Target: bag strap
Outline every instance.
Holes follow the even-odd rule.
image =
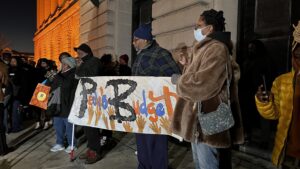
[[[226,76],[227,74],[226,78],[226,82],[227,88],[226,86],[227,90],[228,99],[227,102],[228,106],[230,107],[230,87],[229,74],[228,67],[228,63],[226,63]],[[201,111],[202,107],[202,104],[200,100],[197,105],[198,111],[199,112],[201,113],[199,114],[205,114]]]

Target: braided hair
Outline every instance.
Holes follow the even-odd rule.
[[[292,45],[292,51],[294,51],[294,50],[300,43],[300,21],[299,21],[297,26],[293,25],[294,29],[293,36],[294,39]]]
[[[223,11],[217,11],[213,9],[209,9],[211,10],[207,10],[203,12],[200,16],[202,16],[204,20],[207,25],[212,25],[215,31],[225,31],[225,19],[223,15]]]

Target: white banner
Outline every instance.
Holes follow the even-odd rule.
[[[170,135],[180,139],[179,137],[173,134],[170,129],[170,119],[172,116],[177,99],[176,90],[176,86],[171,83],[171,77],[123,77],[116,77],[101,76],[103,77],[81,78],[78,84],[72,108],[68,119],[72,123],[83,126],[88,126],[111,130],[127,132]]]

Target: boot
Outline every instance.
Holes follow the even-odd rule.
[[[93,151],[91,149],[88,157],[85,162],[85,164],[93,164],[102,159],[102,155],[97,154],[96,151]]]
[[[87,151],[79,156],[79,159],[87,159],[89,155],[91,150],[89,148]]]

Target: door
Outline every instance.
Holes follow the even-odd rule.
[[[238,29],[237,60],[241,68],[241,78],[239,84],[239,94],[247,142],[246,146],[258,148],[267,152],[271,152],[273,145],[269,143],[273,142],[276,129],[276,122],[263,119],[256,110],[254,96],[259,85],[263,83],[263,77],[265,77],[267,89],[270,90],[273,80],[279,75],[290,71],[291,67],[291,61],[290,52],[292,23],[296,23],[297,18],[300,19],[299,11],[296,10],[296,6],[299,5],[299,1],[295,0],[239,0],[239,25]]]

